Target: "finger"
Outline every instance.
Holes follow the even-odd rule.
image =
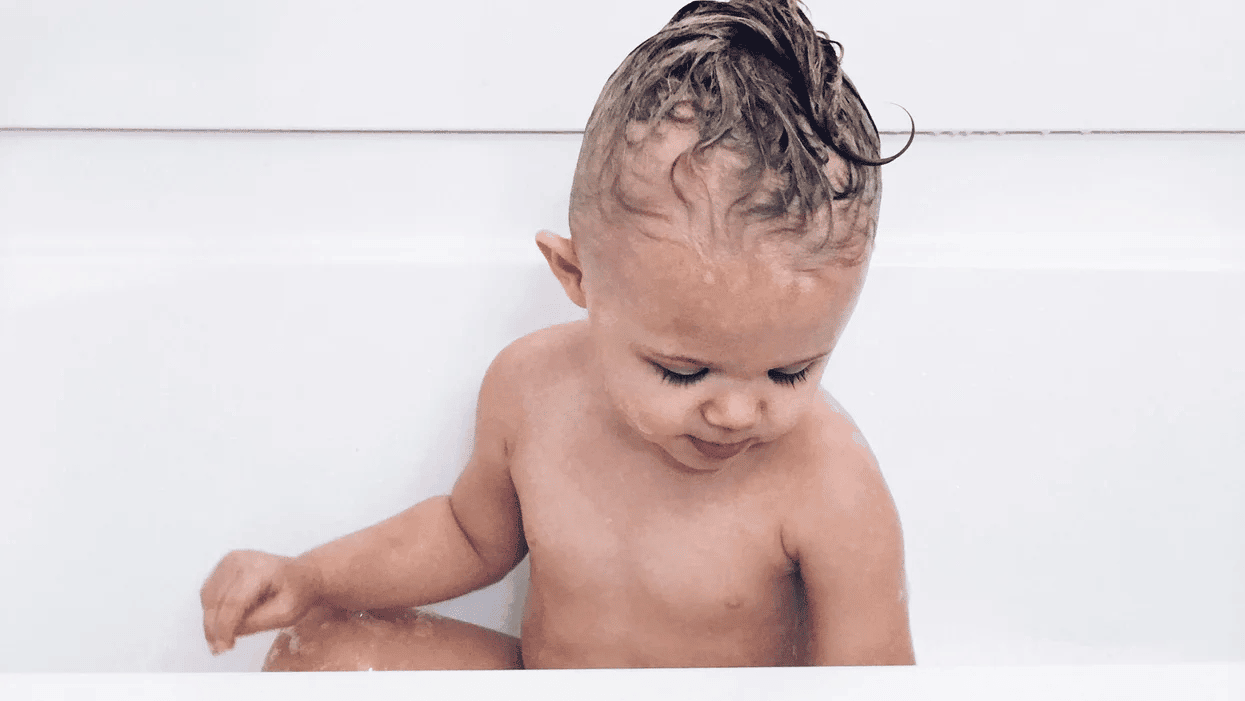
[[[244,618],[236,632],[238,636],[247,635],[276,628],[282,628],[294,624],[303,612],[298,610],[299,606],[298,598],[289,588],[285,588],[275,596],[257,606]]]
[[[248,573],[241,573],[222,595],[217,607],[214,623],[214,633],[215,647],[219,652],[233,648],[236,637],[236,631],[241,620],[263,591],[266,582]]]
[[[224,569],[230,557],[227,554],[214,568],[211,573],[207,576],[200,590],[200,600],[202,608],[207,609],[214,599],[216,594],[219,590],[220,585],[220,581],[224,576]]]
[[[201,590],[201,602],[203,606],[205,638],[212,648],[214,653],[219,652],[218,648],[219,639],[217,621],[224,594],[229,591],[241,574],[241,570],[228,554],[219,564]]]
[[[217,651],[213,636],[213,632],[211,622],[214,618],[214,610],[205,609],[203,617],[203,626],[204,636],[210,650],[214,655]]]
[[[209,599],[221,592],[223,585],[227,584],[235,578],[239,572],[246,569],[249,552],[245,551],[233,550],[224,555],[207,578],[201,590],[201,596],[205,596]]]

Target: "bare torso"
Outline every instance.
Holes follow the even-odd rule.
[[[543,330],[518,341],[507,352],[479,406],[503,408],[480,413],[485,459],[472,461],[454,489],[463,499],[456,510],[449,496],[426,500],[385,522],[312,551],[320,570],[345,562],[352,581],[375,581],[405,561],[386,558],[407,533],[434,533],[448,522],[450,543],[471,531],[482,539],[458,543],[474,551],[466,563],[506,562],[487,575],[492,582],[528,553],[532,574],[520,639],[470,624],[397,608],[362,616],[348,603],[316,607],[276,641],[264,669],[493,669],[504,668],[781,666],[807,664],[912,664],[913,656],[907,616],[900,528],[891,498],[869,449],[842,408],[825,393],[778,439],[754,445],[717,469],[687,468],[622,423],[593,378],[583,322]],[[417,554],[426,542],[440,545],[433,558],[455,551],[437,539],[412,538],[404,552]],[[365,561],[357,556],[359,541],[379,544]],[[358,569],[380,559],[374,578],[361,580]],[[394,585],[362,594],[382,599]],[[416,588],[402,598],[434,599]],[[205,621],[216,622],[216,608],[205,607]],[[345,595],[361,597],[353,583]]]
[[[522,656],[526,667],[777,666],[804,663],[804,590],[797,568],[783,545],[782,521],[800,482],[791,475],[818,452],[809,436],[826,434],[818,425],[832,420],[833,412],[820,404],[806,422],[778,443],[755,447],[753,459],[719,472],[694,474],[681,470],[663,452],[613,426],[582,371],[587,361],[582,322],[547,330],[541,343],[550,345],[550,365],[534,373],[522,432],[511,444],[510,465],[531,560],[531,581],[522,633]]]

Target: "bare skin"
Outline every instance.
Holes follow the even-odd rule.
[[[518,340],[497,356],[481,386],[474,453],[450,495],[426,500],[389,520],[291,559],[245,552],[229,554],[203,586],[205,636],[215,652],[231,647],[237,635],[297,624],[275,644],[265,669],[514,668],[912,664],[900,527],[893,503],[874,458],[851,418],[817,385],[858,297],[867,263],[796,271],[787,255],[748,233],[752,224],[722,216],[714,178],[687,178],[706,187],[646,193],[646,216],[581,213],[571,224],[590,246],[542,232],[537,243],[572,301],[588,309],[588,320],[543,330]],[[531,579],[521,641],[460,622],[440,621],[397,610],[452,598],[499,580],[527,554],[531,559]],[[714,246],[715,227],[739,233],[730,247]],[[609,226],[609,244],[590,237]],[[361,618],[346,611],[387,609]]]

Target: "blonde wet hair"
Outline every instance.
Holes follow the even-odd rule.
[[[607,199],[628,210],[631,198],[620,172],[624,154],[663,134],[662,124],[695,125],[699,139],[678,159],[702,159],[710,149],[727,149],[741,161],[739,206],[750,220],[785,219],[782,231],[800,239],[801,248],[816,257],[859,249],[874,238],[881,187],[879,168],[903,153],[882,160],[878,130],[858,92],[841,68],[842,46],[814,28],[796,0],[736,0],[728,3],[699,0],[682,7],[660,31],[633,50],[606,82],[588,121],[570,195],[572,228],[578,213]],[[850,202],[869,211],[850,236],[836,236],[831,214]]]

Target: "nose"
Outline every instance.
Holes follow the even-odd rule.
[[[702,405],[701,412],[705,421],[712,426],[728,431],[742,431],[753,427],[757,422],[763,410],[763,404],[760,398],[749,392],[729,390],[712,397]]]

